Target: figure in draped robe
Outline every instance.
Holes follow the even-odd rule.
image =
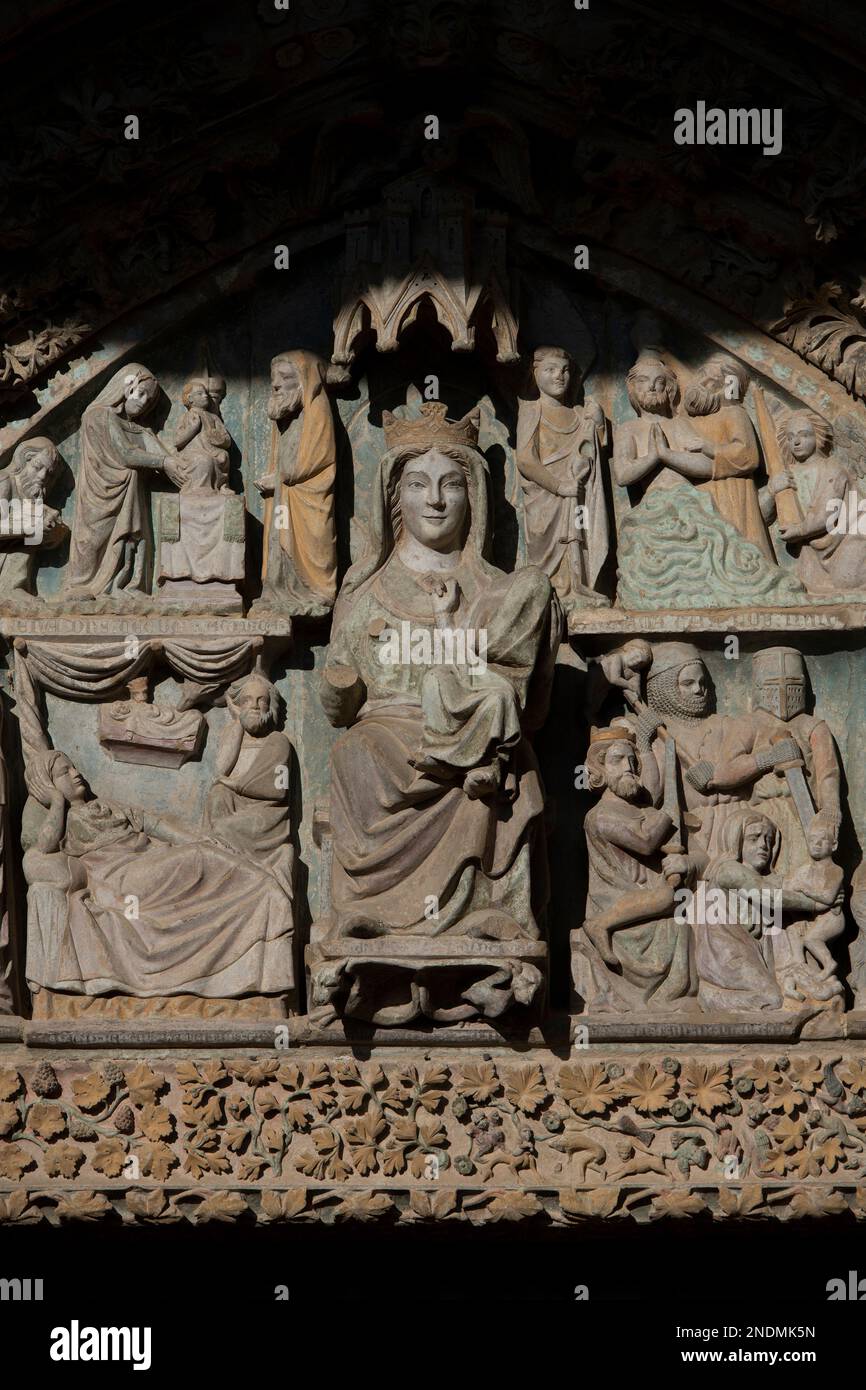
[[[547,573],[566,613],[584,606],[608,606],[609,601],[595,588],[609,548],[609,531],[602,473],[602,450],[607,438],[604,415],[596,404],[574,405],[569,402],[573,365],[569,355],[561,348],[541,347],[534,352],[532,372],[537,398],[520,400],[516,457],[522,483],[528,563]]]
[[[543,721],[562,618],[546,575],[532,567],[508,576],[488,562],[488,479],[485,458],[476,450],[477,421],[446,421],[444,404],[427,403],[416,421],[383,416],[388,451],[380,464],[369,548],[348,573],[341,589],[322,689],[322,701],[331,723],[346,729],[332,749],[330,815],[334,854],[330,910],[314,928],[313,1002],[337,996],[343,968],[355,979],[346,1010],[378,1022],[406,1021],[420,1013],[437,1019],[494,1016],[515,1001],[530,1002],[542,984],[536,958],[543,964],[539,917],[546,898],[542,784],[526,731]],[[438,940],[441,960],[474,940],[490,965],[472,965],[481,978],[464,979],[456,1000],[437,1009],[433,984],[416,973],[395,1003],[390,984],[368,994],[362,964],[345,961],[370,950],[370,937],[381,941],[380,955]],[[510,943],[527,948],[520,960],[509,961]],[[491,942],[500,942],[501,958],[492,970]]]
[[[256,482],[265,499],[264,518],[263,590],[252,611],[278,609],[310,617],[324,616],[334,606],[337,564],[334,492],[336,473],[336,443],[333,413],[326,387],[332,369],[315,354],[301,349],[280,354],[271,361],[271,392],[267,412],[273,424],[270,465],[267,474]]]
[[[76,501],[69,560],[62,599],[67,602],[148,592],[152,544],[144,480],[148,470],[163,471],[168,453],[155,434],[143,421],[154,406],[161,388],[150,370],[133,362],[121,368],[85,411],[81,422],[81,463],[76,482]]]

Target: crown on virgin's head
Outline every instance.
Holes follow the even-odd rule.
[[[477,406],[459,421],[446,419],[447,405],[438,401],[428,401],[421,405],[419,416],[411,419],[401,419],[387,411],[383,411],[383,426],[386,446],[390,450],[408,445],[433,448],[439,445],[456,445],[475,448],[478,439],[479,425],[479,414]]]

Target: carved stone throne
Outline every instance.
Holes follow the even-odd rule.
[[[341,1017],[376,1026],[471,1024],[499,1019],[508,1014],[508,1024],[519,1028],[537,1020],[547,997],[548,944],[545,939],[492,939],[497,920],[486,913],[485,936],[471,935],[471,915],[467,920],[468,932],[437,937],[401,936],[391,933],[342,936],[333,931],[330,915],[330,886],[333,844],[327,803],[318,803],[314,811],[313,838],[320,851],[319,888],[322,913],[313,924],[305,953],[309,1012],[318,1024],[327,1026]],[[502,913],[502,928],[513,932],[513,922]]]

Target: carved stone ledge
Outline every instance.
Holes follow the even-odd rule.
[[[685,610],[634,611],[615,608],[588,608],[570,612],[568,624],[569,636],[656,634],[692,632],[697,633],[747,633],[857,631],[866,628],[866,604],[827,604],[813,603],[807,606],[784,608],[712,608]]]
[[[556,1224],[591,1219],[701,1216],[705,1219],[866,1214],[866,1046],[795,1045],[785,1054],[706,1046],[666,1054],[625,1045],[594,1048],[583,1060],[563,1062],[547,1051],[518,1058],[507,1053],[400,1058],[391,1053],[361,1061],[327,1050],[214,1057],[54,1056],[41,1062],[9,1045],[0,1051],[0,1221],[103,1219],[159,1222],[225,1220],[465,1220],[474,1224],[529,1219]]]

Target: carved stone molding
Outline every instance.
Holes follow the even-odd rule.
[[[321,1052],[189,1058],[63,1057],[41,1062],[6,1048],[0,1069],[0,1221],[18,1222],[108,1219],[164,1223],[248,1220],[468,1221],[473,1224],[520,1220],[559,1224],[602,1218],[787,1219],[845,1213],[866,1218],[866,1049],[848,1047],[845,1055],[819,1044],[807,1051],[756,1054],[747,1048],[661,1052],[611,1048],[576,1051],[567,1062],[543,1052],[521,1057],[485,1054],[358,1060]]]

